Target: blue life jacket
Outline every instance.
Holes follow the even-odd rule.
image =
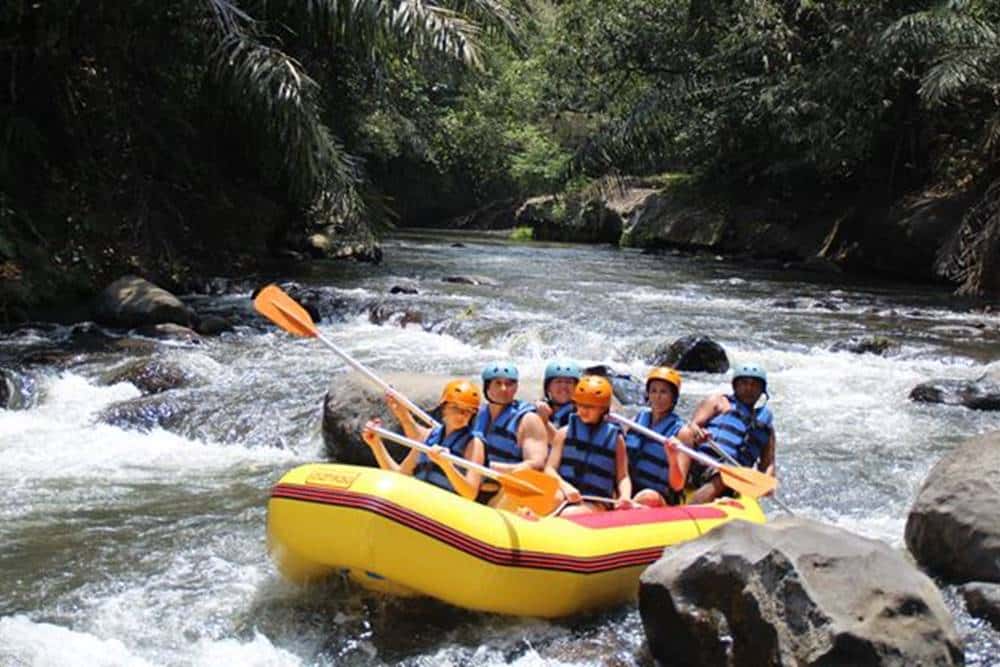
[[[611,497],[616,487],[616,453],[617,439],[621,432],[620,428],[615,424],[605,421],[593,426],[584,423],[576,413],[570,416],[561,459],[558,471],[560,477],[574,486],[583,494]]]
[[[532,404],[516,400],[504,408],[495,420],[491,422],[489,409],[489,405],[481,406],[472,431],[483,441],[485,448],[486,465],[492,462],[509,463],[515,464],[523,462],[523,456],[517,441],[517,429],[524,415],[535,410]]]
[[[568,424],[570,415],[575,414],[575,403],[569,402],[555,409],[549,420],[556,428],[560,428]]]
[[[664,445],[635,431],[630,431],[625,437],[634,493],[650,488],[662,494],[669,485],[669,465]],[[675,436],[681,429],[684,422],[673,410],[655,424],[651,424],[652,412],[647,408],[639,412],[635,419],[636,423],[667,437]]]
[[[438,426],[433,428],[424,442],[428,445],[442,445],[448,449],[451,454],[464,458],[469,441],[475,436],[468,426],[459,429],[444,438],[444,426]],[[415,469],[412,476],[449,491],[456,492],[451,483],[440,467],[431,460],[426,453],[420,452]]]
[[[757,410],[738,401],[733,394],[727,397],[731,407],[728,412],[718,415],[708,422],[707,427],[713,440],[719,444],[727,453],[744,466],[753,466],[759,460],[764,447],[768,444],[773,427],[773,417],[766,405]],[[712,449],[707,445],[702,445],[701,450],[711,455]]]

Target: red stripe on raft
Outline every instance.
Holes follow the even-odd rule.
[[[566,519],[585,527],[598,529],[689,520],[696,519],[713,519],[726,518],[728,514],[714,507],[687,506],[677,507],[619,510],[571,516]]]
[[[338,490],[288,484],[279,484],[272,488],[272,498],[283,498],[358,509],[374,513],[429,536],[468,554],[491,563],[504,566],[524,567],[589,574],[652,563],[659,558],[665,545],[589,557],[553,554],[498,547],[480,541],[437,521],[389,501],[373,496]],[[655,512],[658,510],[634,510],[634,512]],[[719,512],[719,516],[726,517],[725,513]],[[681,519],[692,518],[683,515]]]

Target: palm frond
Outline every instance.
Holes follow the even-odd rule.
[[[993,182],[979,202],[967,212],[953,238],[942,250],[936,263],[938,273],[959,283],[957,293],[976,296],[1000,294],[1000,179]]]
[[[987,45],[996,42],[997,33],[993,26],[973,14],[945,6],[930,10],[909,14],[894,22],[883,31],[881,38],[882,45],[891,49],[901,49],[908,48],[920,52],[933,52],[946,46],[971,47]]]
[[[919,92],[922,99],[931,107],[936,106],[956,97],[960,93],[973,87],[986,85],[989,81],[993,66],[997,60],[996,56],[978,49],[962,49],[948,52],[932,65],[922,79]]]
[[[477,25],[469,21],[453,10],[422,0],[401,0],[392,13],[388,28],[397,35],[412,42],[416,49],[428,49],[449,55],[475,67],[481,67],[478,40],[480,30]]]
[[[318,86],[297,61],[279,49],[263,43],[253,29],[252,21],[225,0],[211,0],[213,8],[217,9],[218,43],[213,56],[212,75],[247,121],[258,124],[267,143],[282,159],[293,197],[301,202],[312,202],[323,194],[334,197],[342,207],[349,208],[356,202],[357,162],[345,151],[329,128],[323,123],[318,98]]]

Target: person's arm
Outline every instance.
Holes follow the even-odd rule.
[[[687,425],[693,438],[694,443],[701,443],[709,439],[710,435],[705,427],[711,419],[720,414],[728,409],[728,401],[724,394],[717,394],[704,399],[699,403]]]
[[[536,414],[538,414],[542,421],[546,431],[546,439],[547,443],[551,444],[557,431],[556,425],[549,421],[554,411],[547,401],[540,400],[535,402]]]
[[[440,455],[448,451],[442,447],[436,447],[428,455],[431,460],[440,467],[458,494],[470,500],[475,499],[478,494],[481,481],[481,473],[470,469],[463,474],[453,462]],[[469,442],[464,453],[464,458],[472,462],[482,464],[485,450],[481,441],[477,438],[472,438]]]
[[[669,486],[675,491],[683,491],[691,463],[690,457],[671,446],[669,440],[664,445],[669,465]],[[686,425],[674,436],[684,444],[690,447],[695,445],[695,436],[693,430],[689,425]]]
[[[620,504],[627,506],[631,506],[632,490],[632,485],[628,469],[628,461],[626,444],[623,436],[620,433],[617,438],[616,449],[616,479],[617,497]]]
[[[776,439],[775,433],[772,427],[770,433],[769,440],[766,446],[763,448],[758,466],[760,470],[773,477],[776,477],[776,463],[775,459]]]
[[[399,422],[406,436],[412,439],[422,442],[426,439],[431,430],[430,428],[417,424],[409,410],[392,395],[386,392],[384,398],[390,410]]]
[[[411,450],[401,463],[397,463],[388,452],[379,436],[369,429],[382,426],[382,421],[376,418],[368,421],[362,431],[362,438],[372,451],[380,468],[408,475],[412,475],[419,452]]]
[[[549,444],[547,434],[541,419],[537,414],[529,412],[521,418],[517,431],[517,440],[522,453],[522,462],[515,464],[491,463],[491,467],[502,472],[509,472],[526,469],[543,470],[549,453]]]

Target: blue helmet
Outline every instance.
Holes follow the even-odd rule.
[[[518,381],[519,375],[517,367],[510,361],[497,361],[487,364],[484,368],[481,375],[485,387],[492,380],[501,378]]]
[[[733,374],[732,378],[734,382],[740,378],[751,378],[761,380],[765,394],[767,390],[767,374],[762,366],[755,364],[741,364],[733,368]]]
[[[544,382],[547,386],[548,381],[557,378],[570,378],[578,380],[582,377],[582,372],[578,364],[574,361],[567,359],[556,359],[547,364],[544,373]]]

